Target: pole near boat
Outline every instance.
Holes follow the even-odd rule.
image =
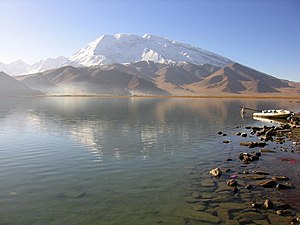
[[[240,106],[241,110],[241,112],[240,110],[241,114],[244,114],[245,112],[245,110],[249,110],[257,112],[261,112],[261,110],[249,108],[244,106]]]

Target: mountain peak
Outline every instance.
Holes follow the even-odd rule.
[[[185,44],[181,42],[174,41],[165,37],[149,34],[144,34],[142,37],[137,35],[125,34],[120,33],[113,35],[103,35],[82,48],[72,56],[69,59],[78,63],[84,66],[88,66],[118,63],[127,63],[146,60],[162,63],[163,62],[176,62],[185,61],[199,65],[207,63],[221,67],[234,62],[229,59],[191,45]]]

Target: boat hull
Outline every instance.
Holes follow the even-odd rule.
[[[291,112],[287,110],[265,110],[265,111],[254,113],[253,112],[253,117],[258,117],[272,119],[285,119],[292,115],[292,112]]]

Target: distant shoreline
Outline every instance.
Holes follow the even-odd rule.
[[[294,95],[281,95],[283,96],[275,95],[211,95],[187,96],[175,95],[169,96],[147,95],[132,95],[134,96],[126,95],[84,95],[86,94],[78,95],[61,95],[57,94],[59,95],[38,95],[34,96],[34,95],[12,96],[0,96],[0,98],[15,97],[29,97],[27,98],[34,97],[64,97],[73,98],[71,97],[77,98],[81,97],[90,98],[160,98],[164,99],[164,98],[168,99],[175,98],[183,98],[190,99],[194,98],[197,99],[214,98],[235,99],[288,99],[299,99],[300,102],[300,93],[298,96]]]

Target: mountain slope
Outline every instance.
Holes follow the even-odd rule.
[[[226,58],[197,47],[162,37],[146,34],[143,37],[135,35],[123,34],[117,34],[115,35],[104,35],[100,37],[88,44],[73,55],[69,59],[78,63],[84,66],[89,66],[105,64],[122,63],[127,63],[139,61],[151,61],[161,63],[178,62],[183,61],[195,64],[203,64],[208,63],[217,66],[223,66],[234,62]]]
[[[208,76],[204,79],[200,81],[189,86],[189,88],[197,92],[201,89],[206,89],[212,91],[218,92],[235,93],[273,93],[280,92],[280,88],[292,88],[289,83],[289,82],[282,80],[276,78],[237,63],[235,63],[227,66]]]
[[[112,95],[169,95],[168,91],[160,89],[156,84],[133,74],[118,70],[124,65],[116,66],[118,65],[104,66],[81,68],[76,68],[71,66],[67,66],[51,70],[36,74],[20,76],[15,78],[27,84],[30,87],[44,92],[50,94],[75,94]]]
[[[42,93],[42,92],[34,90],[33,90],[28,87],[23,83],[15,79],[7,74],[3,72],[0,72],[0,96],[20,96],[31,95],[29,96],[36,95],[41,95]]]
[[[181,95],[229,95],[236,94],[240,95],[267,94],[276,94],[280,93],[299,94],[299,83],[284,81],[236,63],[224,67],[215,72],[218,68],[210,64],[198,65],[187,63],[157,63],[149,61],[142,61],[128,64],[116,64],[77,68],[71,66],[67,66],[51,70],[36,74],[15,77],[31,88],[50,94],[72,94],[79,95],[83,94],[102,95],[172,95],[176,96]]]

